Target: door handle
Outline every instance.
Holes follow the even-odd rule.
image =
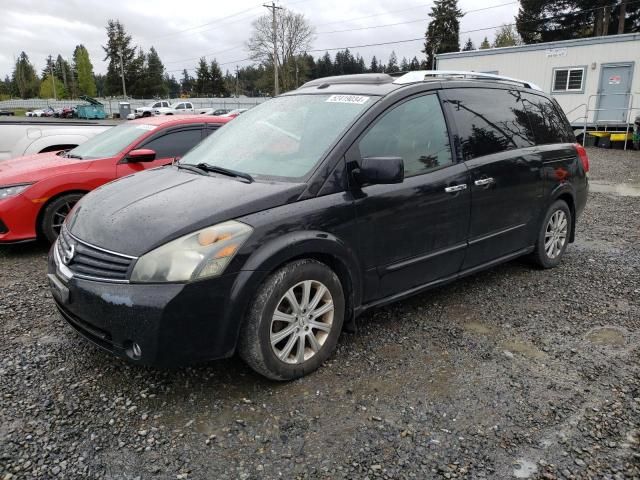
[[[486,186],[490,185],[494,183],[494,179],[492,178],[482,178],[484,179],[475,180],[474,184],[477,186]]]
[[[451,186],[445,188],[445,192],[448,193],[453,193],[461,191],[466,189],[468,185],[464,184],[460,184]]]

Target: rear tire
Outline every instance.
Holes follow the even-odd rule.
[[[75,204],[85,195],[81,193],[71,193],[62,196],[56,199],[46,206],[42,216],[41,225],[41,232],[49,243],[53,243],[57,238],[63,223],[66,217]]]
[[[532,258],[535,263],[541,267],[546,269],[558,266],[562,260],[572,234],[572,220],[571,211],[565,201],[561,200],[557,200],[551,205],[546,214],[542,223],[539,231],[535,250],[532,254]]]
[[[333,353],[342,328],[345,310],[345,302],[342,286],[336,274],[325,264],[309,259],[295,261],[284,266],[268,277],[259,289],[249,309],[247,317],[241,329],[238,347],[240,357],[256,372],[272,380],[290,380],[301,377],[317,369]]]

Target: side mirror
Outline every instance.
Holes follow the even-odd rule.
[[[369,185],[380,184],[393,184],[402,183],[404,179],[404,163],[402,157],[367,157],[359,160],[357,166],[352,172],[355,179],[360,185],[371,184]]]
[[[132,163],[143,162],[150,162],[156,160],[156,152],[151,149],[136,149],[129,152],[127,156],[127,161]]]

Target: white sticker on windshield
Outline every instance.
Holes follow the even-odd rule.
[[[137,130],[138,129],[149,131],[155,130],[158,127],[154,125],[143,124],[141,124],[136,126]]]
[[[325,101],[331,103],[340,103],[357,104],[361,105],[367,102],[370,97],[357,95],[332,95]]]

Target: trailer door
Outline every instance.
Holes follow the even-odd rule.
[[[623,64],[603,64],[601,68],[600,83],[598,91],[599,95],[597,104],[596,121],[599,123],[606,122],[623,123],[627,122],[630,92],[632,81],[632,68],[633,64],[629,63]]]

